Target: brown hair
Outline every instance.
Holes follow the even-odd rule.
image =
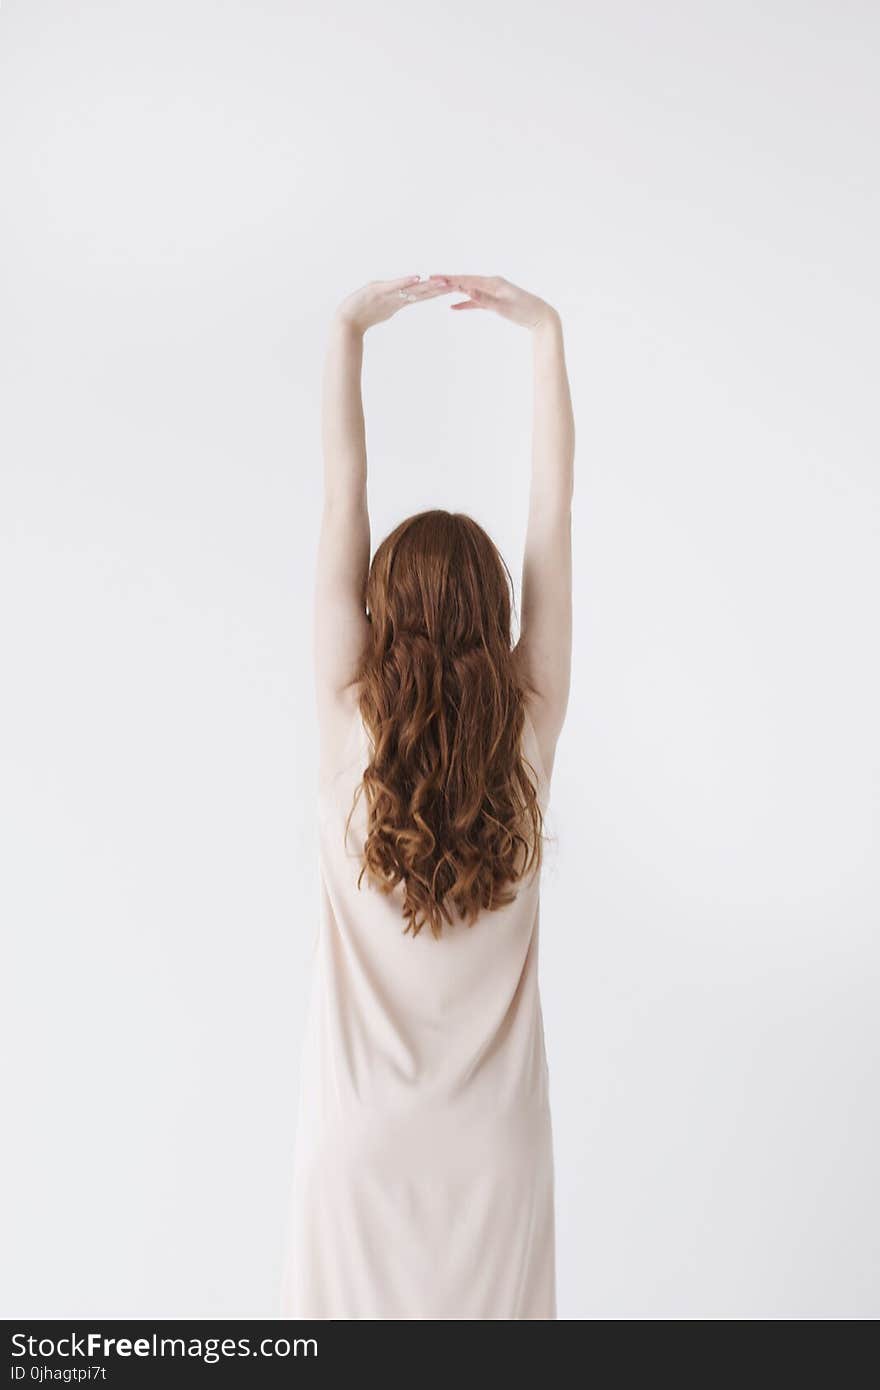
[[[502,558],[485,531],[467,515],[432,509],[405,520],[378,547],[369,572],[366,597],[372,629],[358,678],[360,710],[371,741],[371,758],[358,791],[367,794],[368,822],[361,873],[386,893],[402,882],[405,929],[416,935],[426,922],[436,938],[455,910],[471,924],[481,910],[492,910],[514,899],[514,884],[541,863],[542,818],[533,770],[521,755],[520,742],[525,717],[524,692],[511,649],[511,582]]]

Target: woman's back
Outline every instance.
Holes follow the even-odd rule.
[[[320,791],[320,850],[323,900],[321,949],[332,951],[332,982],[345,995],[335,1000],[345,1020],[339,1031],[346,1034],[345,1081],[364,1102],[392,1109],[399,1100],[409,1106],[416,1085],[421,1103],[444,1105],[468,1086],[472,1104],[480,1087],[489,1086],[496,1106],[508,1089],[515,1088],[518,1102],[528,1095],[544,1098],[545,1071],[537,994],[538,874],[522,879],[512,903],[481,914],[471,926],[461,919],[445,926],[439,940],[426,930],[405,934],[400,887],[386,894],[360,876],[366,830],[366,805],[361,795],[352,806],[368,755],[366,729],[355,711],[347,747],[342,748],[338,769],[323,778]],[[526,722],[523,754],[534,769],[542,799],[546,791],[530,722]],[[357,1037],[370,1039],[367,1048],[358,1051]],[[517,1031],[517,1047],[510,1046],[511,1032]]]
[[[289,1274],[284,1309],[290,1316],[372,1318],[548,1318],[555,1315],[552,1148],[545,1053],[538,982],[539,877],[523,878],[511,903],[479,915],[472,925],[457,919],[437,939],[428,931],[405,933],[400,890],[385,893],[360,877],[367,818],[362,796],[353,804],[368,754],[368,736],[358,711],[321,781],[319,806],[322,907],[302,1074]],[[542,803],[548,793],[530,720],[525,721],[522,752],[535,773]]]

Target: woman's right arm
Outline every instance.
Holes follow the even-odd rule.
[[[515,652],[529,696],[529,706],[546,771],[550,774],[558,738],[565,719],[570,685],[572,634],[572,573],[571,512],[573,492],[575,431],[560,316],[549,304],[500,278],[452,276],[445,278],[469,297],[452,309],[490,309],[529,331],[532,337],[534,382],[532,465],[527,532],[523,564],[520,637]]]
[[[574,422],[565,360],[562,327],[558,315],[553,311],[533,328],[534,389],[532,467],[529,508],[522,577],[521,634],[517,649],[524,675],[533,696],[533,719],[548,776],[567,709],[570,683],[572,639],[572,569],[571,514],[574,480]]]

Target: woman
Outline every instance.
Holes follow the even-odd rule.
[[[325,496],[318,560],[315,624],[320,746],[322,917],[304,1056],[284,1315],[340,1319],[552,1319],[555,1315],[553,1168],[547,1075],[537,973],[539,880],[542,817],[568,696],[571,641],[571,512],[574,430],[559,316],[544,301],[498,278],[434,276],[370,284],[342,303],[332,326],[325,373],[323,416]],[[466,515],[430,511],[404,521],[370,557],[365,434],[360,385],[364,334],[397,311],[455,290],[467,296],[451,308],[495,312],[531,333],[534,356],[533,462],[519,641],[512,648],[510,586],[501,557],[483,530]]]

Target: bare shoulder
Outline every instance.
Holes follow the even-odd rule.
[[[514,663],[524,696],[525,709],[533,729],[545,775],[548,783],[552,775],[557,744],[565,714],[564,708],[560,713],[560,703],[549,698],[538,690],[527,644],[521,640],[513,649]]]
[[[355,730],[359,727],[360,715],[358,686],[354,682],[338,691],[318,693],[319,764],[321,778],[331,776],[342,767],[350,753]]]
[[[547,702],[534,693],[528,693],[524,701],[527,715],[533,728],[544,774],[548,784],[552,775],[559,733],[555,715],[548,707]]]

